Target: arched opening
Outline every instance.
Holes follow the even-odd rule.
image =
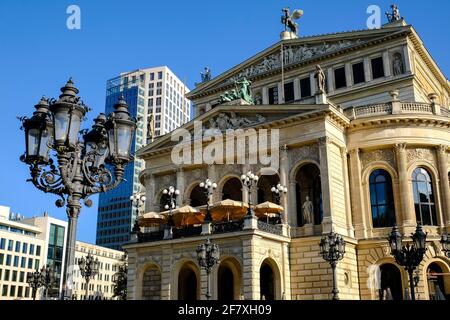
[[[434,262],[428,266],[427,271],[427,277],[429,297],[430,300],[441,300],[445,299],[446,300],[450,299],[450,294],[448,286],[450,286],[449,279],[448,280],[449,275],[444,273],[441,267],[438,263]],[[447,283],[447,288],[446,286]]]
[[[150,266],[144,271],[142,281],[142,300],[161,300],[161,274],[159,270],[156,266]]]
[[[391,227],[395,224],[395,210],[391,176],[386,170],[378,169],[372,172],[369,178],[371,208],[372,216],[372,224],[374,228]]]
[[[401,276],[400,271],[396,265],[389,263],[387,263],[380,266],[381,275],[380,296],[381,299],[386,299],[387,290],[388,292],[389,290],[393,300],[403,300],[403,292]]]
[[[197,275],[192,266],[186,263],[180,270],[178,276],[178,300],[194,301],[198,299],[198,280]]]
[[[218,299],[221,300],[227,301],[234,300],[234,279],[233,274],[231,270],[228,266],[222,265],[219,267],[218,274]]]
[[[276,295],[275,286],[275,273],[273,269],[271,264],[266,259],[262,264],[260,268],[260,289],[261,299],[270,301],[275,300]]]
[[[262,175],[258,181],[257,188],[258,189],[257,194],[257,203],[262,203],[266,201],[274,202],[275,203],[276,202],[272,193],[271,188],[279,183],[279,178],[277,174],[272,174],[274,175]]]
[[[312,202],[313,214],[313,223],[317,225],[322,223],[323,216],[322,195],[320,173],[319,168],[314,164],[309,163],[302,166],[297,172],[295,177],[296,185],[297,213],[297,222],[299,226],[303,226],[306,222],[303,213],[303,204],[307,201],[307,197]]]
[[[226,181],[222,189],[222,198],[223,200],[227,199],[231,199],[237,201],[242,201],[242,184],[239,178],[233,177]]]
[[[417,221],[422,223],[422,225],[437,225],[437,220],[435,202],[435,197],[433,187],[433,182],[430,173],[426,169],[419,167],[414,170],[412,176],[412,180],[414,199],[416,218]]]
[[[207,198],[202,188],[201,189],[199,185],[196,185],[192,190],[189,197],[190,201],[190,206],[195,207],[201,206],[206,204],[207,200]]]

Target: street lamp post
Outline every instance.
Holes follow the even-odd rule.
[[[252,206],[252,189],[253,185],[256,185],[259,179],[259,177],[251,172],[252,171],[250,171],[245,174],[241,175],[241,180],[245,188],[246,187],[248,191],[248,208],[246,218],[251,218],[255,217],[255,215]]]
[[[55,272],[53,266],[49,265],[45,265],[47,266],[42,267],[40,271],[38,270],[31,272],[27,273],[27,282],[32,289],[32,297],[35,301],[37,290],[41,287],[45,287],[45,295],[47,300],[48,294],[48,288],[54,284],[55,280]]]
[[[212,221],[212,218],[210,210],[210,199],[214,191],[217,187],[217,184],[212,182],[209,178],[205,181],[200,183],[199,186],[203,191],[207,199],[206,204],[206,213],[205,217],[204,222],[207,223]]]
[[[98,258],[93,259],[95,258],[89,253],[86,257],[82,257],[78,262],[79,267],[81,275],[85,280],[85,300],[88,300],[89,288],[89,283],[90,279],[95,277],[99,272],[99,263]]]
[[[210,274],[212,269],[215,265],[219,263],[220,255],[219,246],[216,244],[211,242],[209,238],[208,238],[205,243],[199,244],[197,250],[196,249],[197,255],[197,259],[199,264],[201,268],[204,268],[207,274],[207,285],[206,300],[210,300],[211,296],[210,289]]]
[[[320,243],[321,252],[320,253],[325,261],[329,262],[333,272],[333,286],[332,293],[333,295],[332,300],[339,300],[339,291],[337,287],[337,271],[336,267],[339,260],[343,259],[345,252],[345,242],[342,236],[336,233],[332,230],[329,234],[324,235],[321,240]]]
[[[174,225],[172,214],[172,210],[176,208],[176,199],[180,192],[179,190],[172,186],[169,186],[169,188],[163,190],[163,194],[167,196],[165,207],[164,205],[165,210],[169,210],[169,214],[167,226],[168,234],[165,235],[165,238],[172,238],[172,229]]]
[[[81,209],[81,200],[88,208],[93,204],[89,197],[94,194],[108,191],[118,186],[122,180],[125,167],[133,158],[130,154],[132,139],[136,126],[136,120],[130,116],[126,102],[122,95],[114,107],[114,111],[107,116],[102,113],[95,119],[91,131],[80,130],[81,123],[89,109],[81,100],[74,82],[70,79],[62,89],[58,100],[42,98],[39,103],[35,106],[36,110],[31,118],[24,117],[20,118],[25,134],[26,153],[20,157],[22,161],[29,165],[31,177],[30,181],[40,190],[46,193],[52,193],[61,197],[56,202],[56,207],[62,207],[67,202],[68,230],[66,245],[66,256],[64,268],[64,282],[62,298],[71,296],[69,282],[75,259],[75,249],[77,222]],[[50,155],[50,151],[54,151],[54,155]],[[82,139],[78,136],[82,132]]]
[[[284,196],[287,192],[287,187],[284,186],[280,184],[275,185],[277,186],[272,186],[271,191],[273,194],[276,204],[280,205],[281,199],[281,195],[283,194]]]
[[[421,262],[426,251],[426,240],[427,234],[423,232],[421,224],[417,223],[416,231],[412,235],[412,244],[407,243],[405,246],[402,242],[403,237],[400,233],[397,226],[395,224],[388,239],[391,250],[391,255],[393,255],[397,263],[405,268],[408,273],[409,277],[410,290],[411,294],[411,299],[415,301],[414,280],[414,271]]]
[[[117,269],[117,271],[113,276],[114,287],[113,288],[113,297],[117,297],[121,300],[126,300],[127,294],[127,273],[128,269],[127,258],[127,253],[125,252],[121,259],[121,263],[120,263],[116,265]]]
[[[441,239],[440,243],[441,242],[444,253],[447,258],[450,258],[450,235],[446,233],[442,235]]]
[[[138,219],[142,213],[145,204],[146,198],[145,193],[141,192],[137,192],[139,193],[134,193],[131,197],[130,195],[130,200],[132,207],[134,207],[136,211],[136,218],[134,223],[132,232],[137,233],[141,232],[140,231],[139,225],[138,223]]]

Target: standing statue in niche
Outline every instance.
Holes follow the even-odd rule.
[[[318,80],[316,81],[317,85],[317,89],[316,93],[323,94],[321,93],[325,93],[325,74],[323,70],[320,65],[316,65],[316,70],[315,75],[314,77]]]
[[[404,73],[404,67],[402,57],[400,53],[395,53],[393,57],[393,74],[395,75],[399,75]]]
[[[304,224],[312,224],[313,222],[313,205],[312,201],[310,201],[308,196],[306,196],[306,200],[303,204],[302,209],[303,207],[303,218]]]

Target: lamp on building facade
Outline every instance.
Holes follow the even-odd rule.
[[[411,299],[415,301],[414,280],[414,271],[421,262],[426,251],[426,240],[427,234],[423,232],[421,224],[417,223],[416,231],[412,235],[412,244],[407,243],[405,246],[403,243],[403,237],[400,233],[397,226],[395,224],[388,239],[391,250],[391,255],[393,255],[397,263],[405,268],[408,273],[409,277],[410,290],[411,294]]]
[[[95,277],[99,272],[99,268],[100,262],[99,264],[98,258],[94,258],[89,252],[88,255],[79,259],[78,263],[81,275],[85,280],[85,300],[88,300],[89,290],[89,283],[90,279]]]
[[[136,233],[140,232],[140,228],[138,222],[138,218],[142,213],[145,207],[145,203],[146,199],[145,193],[141,192],[137,192],[139,193],[134,193],[131,197],[130,195],[130,200],[132,207],[134,207],[136,211],[136,218],[134,223],[132,232]]]
[[[440,241],[442,245],[443,250],[446,257],[450,258],[450,235],[446,233],[444,234],[443,234]]]
[[[217,184],[212,182],[209,178],[205,181],[200,183],[199,186],[203,191],[205,195],[207,200],[206,203],[206,213],[204,221],[207,222],[211,222],[212,218],[210,210],[210,204],[209,206],[211,196],[213,195],[214,191],[217,187]]]
[[[280,185],[282,184],[277,184],[276,186],[272,186],[271,191],[273,194],[275,201],[276,204],[280,205],[281,199],[281,195],[285,195],[287,192],[287,187]]]
[[[179,190],[172,186],[168,188],[163,190],[163,195],[167,196],[166,200],[166,204],[164,206],[165,210],[169,210],[169,214],[167,226],[168,226],[169,233],[166,237],[172,238],[172,229],[174,225],[173,219],[172,212],[176,207],[176,199],[180,192]]]
[[[339,300],[339,291],[337,287],[337,272],[336,268],[338,261],[342,260],[344,256],[345,252],[345,242],[342,236],[336,233],[332,230],[330,233],[323,236],[320,242],[320,253],[325,261],[329,262],[333,272],[333,286],[332,293],[333,295],[332,300]]]
[[[207,285],[206,300],[210,300],[211,296],[210,289],[210,274],[212,269],[215,265],[219,263],[220,255],[219,246],[216,244],[211,242],[208,238],[205,243],[199,244],[199,245],[196,251],[197,253],[197,259],[199,264],[201,268],[205,269],[207,276]]]
[[[68,230],[66,245],[66,256],[64,268],[64,283],[62,297],[71,297],[70,286],[67,282],[71,279],[71,269],[75,261],[75,251],[76,233],[78,217],[81,210],[81,200],[89,208],[93,203],[88,197],[96,193],[106,192],[118,186],[122,180],[125,167],[133,158],[130,152],[133,136],[136,126],[136,120],[130,116],[126,102],[122,96],[114,107],[114,111],[107,116],[101,114],[94,120],[94,124],[91,130],[83,133],[83,139],[79,137],[81,123],[89,109],[79,98],[77,89],[71,78],[62,89],[58,100],[42,98],[39,103],[35,106],[36,110],[31,118],[20,117],[25,134],[26,153],[20,159],[30,166],[31,181],[39,190],[58,195],[61,199],[56,200],[56,206],[61,207],[67,202]],[[56,161],[50,155],[50,151],[54,151]]]
[[[248,171],[247,174],[245,174],[241,175],[241,180],[245,188],[246,187],[248,191],[248,203],[247,218],[250,217],[255,217],[255,215],[252,206],[252,190],[253,186],[257,184],[259,179],[259,177],[251,172],[252,171]]]

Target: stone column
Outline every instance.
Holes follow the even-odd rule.
[[[278,104],[283,104],[284,102],[283,88],[281,82],[277,84],[278,92]]]
[[[217,184],[218,182],[218,180],[216,172],[216,166],[214,165],[209,165],[207,168],[207,178],[209,178],[212,182]],[[212,203],[213,203],[219,200],[217,189],[213,192],[213,193],[210,200],[211,202]]]
[[[176,190],[177,188],[180,192],[179,196],[177,198],[177,203],[179,206],[183,205],[184,201],[185,181],[184,172],[182,168],[179,168],[176,172]]]
[[[349,151],[350,155],[350,191],[352,195],[351,200],[351,210],[355,213],[353,222],[355,230],[355,237],[361,239],[367,238],[366,210],[364,204],[361,170],[360,149],[356,148]]]
[[[294,90],[294,100],[298,100],[301,99],[300,92],[300,80],[299,78],[295,78],[293,82]]]
[[[170,245],[165,245],[161,247],[161,252],[165,252],[162,256],[161,269],[161,300],[170,300],[177,299],[178,293],[174,291],[172,285],[171,287],[172,281],[172,271],[174,262],[173,259],[173,250]]]
[[[449,147],[448,145],[440,145],[438,148],[438,157],[440,181],[440,185],[442,192],[442,206],[441,206],[443,213],[442,215],[444,220],[442,224],[446,227],[447,231],[450,231],[450,190],[448,172],[448,156],[447,151]]]
[[[346,216],[346,221],[348,233],[349,238],[350,237],[354,237],[354,231],[351,207],[350,193],[349,178],[348,166],[347,153],[347,149],[346,147],[342,147],[340,148],[342,160],[342,166],[344,181],[345,204]]]
[[[314,72],[310,73],[310,82],[311,90],[311,94],[313,97],[316,93],[316,81],[314,76]]]
[[[371,71],[370,59],[367,57],[365,57],[363,61],[364,65],[364,67],[365,81],[368,82],[372,80]]]
[[[156,197],[155,182],[154,175],[146,172],[145,175],[145,187],[146,191],[145,194],[146,198],[145,205],[145,212],[155,211],[159,211],[159,205],[155,204]]]
[[[242,183],[242,198],[244,203],[248,203],[249,198],[249,194],[247,189]],[[245,164],[243,165],[242,166],[243,171],[242,169],[243,174],[246,174],[249,170],[250,172],[250,166],[247,164]]]
[[[269,103],[268,87],[267,86],[263,86],[265,87],[262,87],[262,104],[264,105],[268,105]]]
[[[345,63],[345,67],[346,81],[346,85],[349,89],[353,84],[352,78],[352,67],[350,63]]]
[[[390,60],[389,53],[387,50],[383,52],[383,64],[385,76],[387,77],[391,76],[391,71]]]
[[[245,300],[260,300],[260,273],[259,266],[257,266],[258,262],[256,259],[257,252],[256,251],[257,244],[256,242],[257,240],[253,238],[249,238],[242,241],[243,255],[243,283],[242,288]]]
[[[292,227],[297,227],[298,222],[297,221],[297,208],[296,187],[296,182],[294,181],[289,181],[289,185],[287,185],[288,189],[288,195],[287,197],[289,201],[288,206],[288,211],[289,213],[287,219],[288,217],[288,224]]]
[[[412,192],[410,183],[409,182],[410,178],[407,172],[407,164],[406,143],[397,143],[395,147],[396,156],[399,181],[399,192],[401,201],[402,215],[402,221],[401,225],[404,227],[414,227],[416,222],[415,210],[413,204]]]
[[[328,68],[327,71],[327,77],[326,77],[328,89],[328,93],[330,94],[334,92],[334,81],[333,70],[332,68]]]
[[[411,66],[411,61],[409,53],[408,45],[404,45],[406,46],[403,46],[403,55],[404,65],[405,73],[410,73],[412,69]]]
[[[284,145],[280,147],[280,184],[286,187],[290,187],[286,184],[288,184],[288,162],[287,147],[288,146]],[[282,205],[284,209],[283,218],[283,223],[286,224],[288,223],[288,215],[290,215],[287,204],[287,194],[285,194],[281,193],[280,204]]]
[[[322,229],[323,232],[330,232],[332,225],[332,203],[333,195],[332,197],[331,179],[329,170],[328,166],[329,162],[328,158],[329,154],[328,150],[328,146],[331,142],[331,139],[326,136],[318,139],[319,147],[320,170],[322,197],[323,214]]]

